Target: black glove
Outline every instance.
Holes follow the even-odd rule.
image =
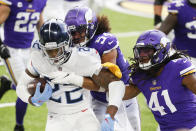
[[[10,57],[10,53],[7,47],[3,44],[1,44],[0,47],[0,54],[1,58],[6,59]]]

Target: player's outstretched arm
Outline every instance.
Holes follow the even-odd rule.
[[[125,94],[124,95],[123,100],[126,100],[131,99],[137,96],[141,91],[138,89],[140,88],[138,88],[132,84],[128,85],[130,86],[126,86]]]

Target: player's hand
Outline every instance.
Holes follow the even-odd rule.
[[[10,57],[10,53],[7,47],[3,44],[1,45],[0,46],[0,56],[4,59],[6,59]]]
[[[41,106],[44,102],[48,101],[52,94],[52,87],[47,83],[46,83],[43,93],[40,92],[40,89],[41,83],[38,83],[36,87],[36,90],[34,95],[31,99],[31,102],[36,106]]]
[[[60,71],[56,72],[54,72],[53,75],[54,78],[52,79],[54,80],[50,81],[56,84],[72,84],[77,86],[82,87],[83,83],[83,77],[75,74],[76,73],[68,73]]]
[[[104,120],[101,124],[101,131],[114,131],[114,124],[115,120],[113,120],[109,114],[106,114]]]

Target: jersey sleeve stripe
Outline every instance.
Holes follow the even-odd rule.
[[[177,14],[178,12],[178,10],[172,10],[168,9],[168,12],[171,13]]]
[[[110,49],[103,52],[103,54],[109,53],[110,51],[117,48],[118,47],[118,43],[117,45]]]
[[[181,76],[185,76],[196,72],[196,69],[194,69],[186,73],[181,75]]]
[[[5,0],[0,0],[0,4],[5,5],[12,5],[12,2]]]
[[[194,65],[191,65],[191,66],[181,71],[180,72],[181,77],[182,76],[190,74],[194,72],[196,72],[196,69]]]

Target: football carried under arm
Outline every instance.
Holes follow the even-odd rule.
[[[31,75],[29,71],[26,68],[26,70],[21,77],[17,86],[16,91],[17,94],[19,98],[23,101],[27,103],[29,103],[35,106],[40,106],[50,98],[52,94],[52,88],[47,82],[44,86],[44,87],[45,88],[41,87],[43,91],[44,92],[40,92],[40,87],[42,83],[43,85],[43,82],[39,81],[37,76],[35,76]],[[33,93],[29,92],[31,90],[27,89],[30,87],[27,85],[31,84],[32,86],[33,82],[32,84],[33,80],[35,83],[35,79],[37,80],[35,85],[33,85],[34,90]]]

